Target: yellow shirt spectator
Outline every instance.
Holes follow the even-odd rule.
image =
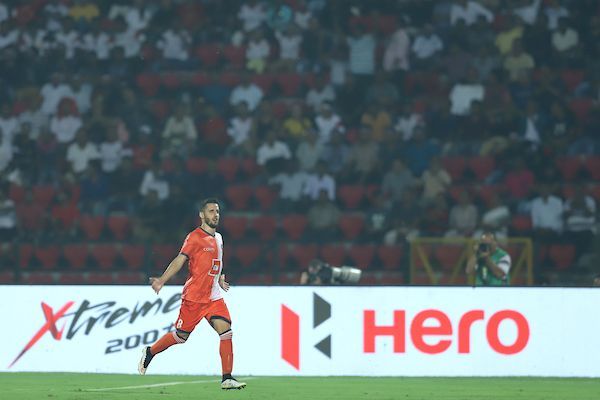
[[[100,15],[100,11],[98,7],[92,2],[87,2],[89,3],[77,4],[71,7],[69,11],[69,16],[73,18],[73,19],[77,21],[81,19],[86,19],[84,20],[90,21],[95,18],[96,18]]]
[[[508,53],[512,49],[513,43],[516,39],[520,39],[523,35],[523,28],[519,26],[512,29],[503,32],[497,35],[495,43],[501,54],[504,55]]]

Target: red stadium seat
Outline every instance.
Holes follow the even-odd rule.
[[[203,67],[211,68],[215,67],[219,64],[222,54],[221,50],[219,45],[213,44],[208,44],[197,47],[194,52],[199,59],[202,63]]]
[[[144,264],[145,253],[145,249],[143,245],[123,245],[121,249],[120,254],[121,258],[125,261],[125,264],[128,269],[141,269]]]
[[[363,230],[365,222],[363,215],[341,215],[339,222],[339,227],[345,239],[349,240],[353,240],[359,237]]]
[[[561,75],[562,80],[569,92],[573,92],[582,81],[584,78],[584,70],[568,69],[570,70],[562,70]]]
[[[36,247],[34,251],[34,255],[44,269],[53,269],[57,267],[59,256],[60,258],[60,250],[58,246],[54,245],[50,245],[42,247]]]
[[[563,157],[556,160],[556,165],[565,180],[570,181],[574,179],[577,175],[583,166],[581,160],[577,157]]]
[[[228,236],[228,240],[239,240],[243,238],[245,234],[248,223],[247,217],[231,216],[227,216],[222,223],[224,229]]]
[[[265,95],[269,94],[273,85],[275,78],[272,74],[266,73],[262,74],[252,75],[251,79],[253,83],[260,87],[263,91]]]
[[[571,245],[552,245],[549,249],[549,256],[552,261],[558,270],[562,270],[567,269],[572,267],[576,260],[576,255],[575,246]]]
[[[199,175],[203,174],[207,171],[208,161],[206,158],[195,157],[191,157],[193,158],[189,158],[186,162],[186,165],[187,171],[195,175]]]
[[[83,215],[80,220],[80,226],[87,239],[94,240],[98,240],[102,234],[104,227],[105,221],[104,217],[100,216]]]
[[[462,245],[444,244],[446,245],[437,245],[434,250],[434,254],[435,258],[443,270],[452,271],[456,263],[462,254],[464,250],[464,246]]]
[[[68,204],[64,205],[57,205],[52,208],[52,217],[57,221],[58,221],[63,229],[69,229],[73,227],[75,223],[80,217],[80,213],[78,208],[76,204]]]
[[[9,198],[15,202],[16,203],[18,203],[24,201],[25,195],[25,191],[22,186],[14,184],[11,184],[9,190]]]
[[[477,180],[482,181],[490,175],[493,171],[495,167],[495,161],[493,157],[475,157],[468,160],[468,164],[470,169],[474,174],[476,176]]]
[[[150,74],[143,74],[136,77],[136,82],[138,86],[146,96],[151,97],[156,95],[160,86],[160,77],[156,75]]]
[[[265,185],[266,186],[259,186],[254,189],[254,196],[256,199],[261,210],[266,211],[271,210],[278,195],[277,191],[273,188]]]
[[[284,101],[276,101],[271,104],[271,109],[275,118],[279,119],[283,119],[287,116],[288,112],[288,104]]]
[[[19,246],[18,255],[18,260],[19,266],[20,268],[24,268],[28,267],[31,262],[34,253],[34,249],[33,245],[29,244],[22,244]]]
[[[41,206],[45,208],[51,203],[53,199],[55,194],[55,190],[53,186],[49,185],[40,185],[32,187],[33,200],[36,204]]]
[[[276,81],[281,87],[283,96],[291,97],[297,95],[302,85],[302,79],[300,75],[292,73],[290,74],[281,74],[277,76]]]
[[[231,182],[235,179],[238,173],[240,167],[238,159],[233,158],[220,158],[217,163],[217,170],[223,177],[226,181]]]
[[[72,269],[81,269],[87,266],[88,249],[87,245],[81,244],[68,244],[63,246],[63,255]]]
[[[115,215],[107,217],[106,223],[111,233],[115,239],[120,240],[125,240],[129,236],[131,229],[131,221],[129,217],[125,215]]]
[[[38,232],[44,227],[45,223],[45,212],[44,208],[35,204],[19,203],[21,204],[16,204],[16,210],[17,218],[20,224],[25,230],[33,232]]]
[[[492,197],[501,193],[503,187],[499,185],[485,185],[478,188],[477,194],[484,204],[484,205],[489,207],[491,204]]]
[[[277,230],[277,220],[274,216],[262,215],[254,218],[251,224],[253,229],[258,235],[261,240],[269,240],[273,239]]]
[[[296,244],[289,249],[289,254],[292,260],[294,260],[298,268],[305,270],[308,266],[308,265],[312,260],[317,258],[318,254],[318,246],[313,244],[304,245]]]
[[[244,268],[248,268],[252,266],[257,262],[260,257],[262,250],[260,245],[254,244],[249,244],[245,245],[239,245],[234,248],[235,257],[238,261],[239,265]]]
[[[352,245],[348,250],[348,254],[351,260],[353,265],[363,270],[371,267],[372,266],[376,250],[376,247],[373,245]]]
[[[55,284],[55,274],[48,272],[26,272],[21,275],[20,283],[30,285],[40,285]]]
[[[115,283],[114,276],[112,272],[104,271],[100,271],[96,272],[89,272],[86,277],[86,284],[95,285],[111,285]]]
[[[380,283],[382,285],[403,285],[405,282],[403,274],[401,272],[385,271],[381,274]]]
[[[350,209],[355,209],[359,207],[366,193],[365,187],[361,185],[345,185],[338,188],[338,196],[340,200],[343,204],[345,208]]]
[[[530,232],[532,228],[532,222],[530,216],[526,215],[517,215],[512,218],[511,222],[511,226],[513,230],[517,233],[522,234]]]
[[[592,99],[584,98],[577,98],[570,101],[569,106],[570,110],[575,114],[576,118],[579,122],[583,122],[587,121],[590,110],[592,107],[593,103]]]
[[[165,120],[168,116],[170,107],[168,102],[163,100],[153,100],[150,105],[150,109],[153,115],[157,120],[161,122]]]
[[[587,170],[592,178],[593,180],[598,181],[600,180],[600,157],[589,157],[584,161],[584,165]]]
[[[238,285],[268,285],[272,284],[272,276],[269,274],[253,274],[249,275],[243,276],[235,283]]]
[[[172,260],[178,255],[179,251],[178,246],[168,245],[164,245],[154,244],[151,249],[152,266],[161,270],[165,269]]]
[[[328,263],[332,265],[338,266],[343,264],[345,260],[346,254],[346,249],[341,245],[330,244],[328,245],[323,245],[320,250],[320,255],[323,260]]]
[[[181,87],[182,85],[182,80],[178,73],[166,73],[161,76],[161,82],[163,86],[167,89],[171,90],[175,90]]]
[[[197,86],[202,86],[206,85],[210,82],[210,78],[209,77],[206,73],[202,72],[197,72],[192,75],[191,80],[192,85]]]
[[[216,116],[211,118],[202,125],[201,130],[203,133],[203,139],[208,143],[215,144],[220,146],[224,146],[229,143],[230,139],[226,132],[226,122],[220,117]]]
[[[236,46],[230,45],[232,46],[225,46],[223,49],[223,54],[228,63],[233,67],[239,69],[243,68],[245,63],[246,53],[246,48],[242,46]]]
[[[441,159],[441,162],[444,168],[448,173],[451,177],[453,181],[461,180],[464,174],[465,170],[467,166],[467,163],[465,159],[461,157],[446,157]]]
[[[300,214],[288,214],[283,217],[282,222],[282,228],[285,233],[289,239],[295,241],[301,239],[307,227],[308,223],[307,216]]]
[[[228,186],[225,190],[225,196],[228,204],[235,210],[244,210],[248,209],[248,205],[252,195],[253,190],[251,186],[247,185],[235,185],[233,186]]]
[[[63,285],[81,285],[85,284],[87,280],[86,273],[82,272],[61,272],[58,276],[57,283]]]
[[[16,283],[15,280],[15,275],[14,271],[0,271],[0,284],[12,284]]]
[[[115,244],[95,244],[91,245],[89,250],[92,258],[95,261],[99,268],[106,270],[109,269],[113,269],[115,266],[115,262],[117,255],[117,250]]]
[[[377,248],[377,253],[378,257],[381,262],[384,269],[400,269],[402,265],[403,261],[404,251],[403,247],[399,245],[391,246],[384,245]]]
[[[245,158],[240,161],[239,165],[241,169],[247,178],[251,178],[255,177],[261,173],[262,171],[262,167],[256,163],[256,160],[252,158]]]
[[[241,77],[239,73],[235,72],[224,72],[220,74],[219,79],[220,83],[226,86],[231,87],[237,86],[241,81]]]

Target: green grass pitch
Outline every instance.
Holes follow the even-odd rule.
[[[145,400],[158,399],[212,399],[310,400],[325,399],[362,399],[383,400],[387,399],[430,400],[513,400],[517,399],[536,400],[596,400],[600,399],[600,379],[516,378],[386,378],[352,377],[254,377],[247,379],[248,387],[240,391],[224,391],[220,389],[218,377],[148,375],[148,376],[105,374],[28,373],[0,373],[0,398],[4,400],[109,399]]]

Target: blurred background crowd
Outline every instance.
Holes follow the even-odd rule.
[[[0,277],[3,282],[140,283],[147,272],[165,267],[187,232],[197,224],[197,203],[205,196],[221,198],[226,264],[240,283],[293,283],[311,258],[319,255],[333,263],[350,263],[366,269],[365,283],[407,283],[408,242],[420,237],[471,237],[489,229],[500,237],[532,237],[537,284],[575,284],[586,280],[598,264],[596,202],[600,197],[600,7],[596,0],[366,1],[285,0],[275,1],[164,0],[144,1],[33,0],[0,2]]]

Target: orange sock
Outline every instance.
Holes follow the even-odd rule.
[[[173,345],[186,342],[185,340],[177,336],[175,332],[168,332],[155,343],[151,347],[151,355],[155,355],[165,350]]]
[[[222,363],[222,371],[223,375],[227,375],[231,374],[233,366],[233,359],[232,336],[232,331],[230,330],[220,335],[220,355]]]

